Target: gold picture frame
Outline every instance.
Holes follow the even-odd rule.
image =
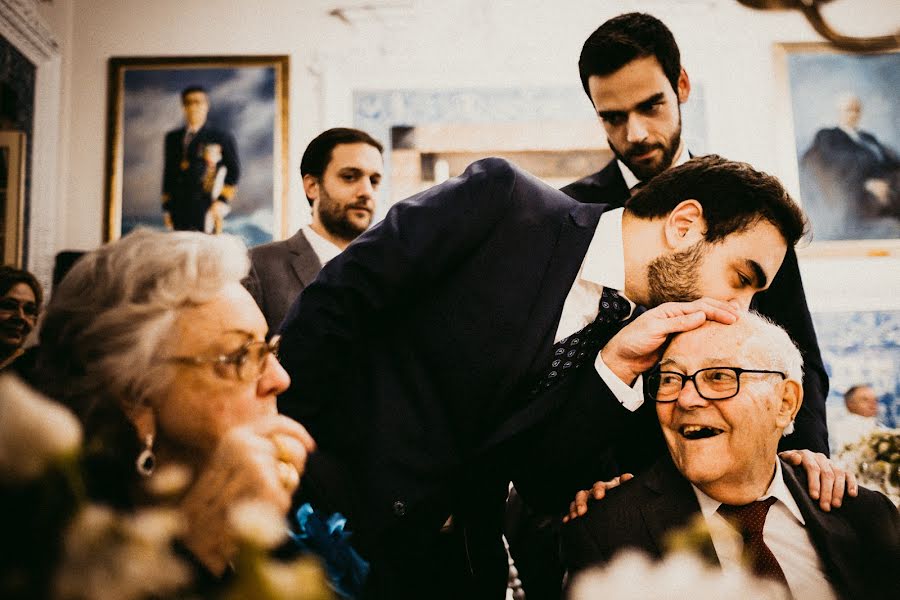
[[[22,131],[0,131],[0,183],[0,215],[3,219],[3,223],[0,227],[0,235],[4,236],[0,247],[3,253],[2,264],[15,266],[21,268],[23,260],[23,240],[26,168],[25,170],[27,135]]]

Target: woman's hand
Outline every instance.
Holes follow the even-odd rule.
[[[308,453],[314,450],[316,444],[302,425],[282,415],[272,415],[259,420],[252,424],[234,428],[223,437],[207,463],[196,475],[194,482],[182,500],[180,507],[186,520],[186,532],[183,539],[185,545],[215,576],[221,574],[237,550],[228,529],[228,514],[230,509],[242,501],[255,500],[269,503],[282,513],[286,515],[304,469]]]

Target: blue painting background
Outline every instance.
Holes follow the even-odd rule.
[[[161,68],[147,69],[127,68],[124,74],[122,228],[123,235],[140,224],[162,228],[161,199],[164,136],[168,131],[182,127],[184,122],[179,91],[189,86],[198,85],[207,88],[210,102],[208,125],[232,132],[236,140],[241,167],[241,174],[231,213],[225,220],[225,231],[241,236],[249,246],[272,241],[274,228],[275,68],[267,66],[221,68]]]

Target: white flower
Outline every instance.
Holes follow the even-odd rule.
[[[273,504],[260,500],[248,500],[236,504],[229,512],[229,522],[235,539],[262,549],[271,549],[287,539],[287,527],[284,514],[277,509]]]
[[[11,481],[21,481],[33,479],[42,474],[50,463],[57,459],[73,454],[81,445],[82,431],[79,421],[69,409],[44,397],[12,375],[5,374],[0,377],[0,480]]]
[[[151,545],[160,546],[169,544],[171,540],[184,531],[184,523],[181,513],[175,509],[163,508],[147,508],[136,513],[123,522],[129,535],[136,541]]]
[[[160,466],[147,481],[145,486],[148,492],[154,496],[162,498],[171,497],[178,495],[186,489],[192,480],[192,473],[191,469],[183,465],[177,464],[170,464],[168,465]]]
[[[584,572],[573,581],[570,598],[574,600],[590,600],[612,598],[619,600],[717,600],[723,598],[740,598],[750,600],[788,600],[790,596],[787,590],[776,583],[755,578],[744,570],[726,571],[706,565],[698,555],[685,552],[674,552],[661,561],[654,561],[645,554],[634,550],[623,550],[605,567],[598,567]]]
[[[73,599],[110,600],[139,600],[149,597],[166,597],[190,584],[191,570],[172,550],[172,536],[177,530],[177,519],[170,511],[147,509],[127,518],[105,507],[89,505],[76,516],[66,533],[62,558],[55,580],[55,598],[62,600]]]

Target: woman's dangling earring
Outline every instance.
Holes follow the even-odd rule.
[[[137,471],[141,476],[146,477],[151,476],[155,468],[156,458],[152,448],[154,438],[153,434],[148,434],[145,439],[145,445],[143,450],[138,456],[136,460],[136,467]]]

